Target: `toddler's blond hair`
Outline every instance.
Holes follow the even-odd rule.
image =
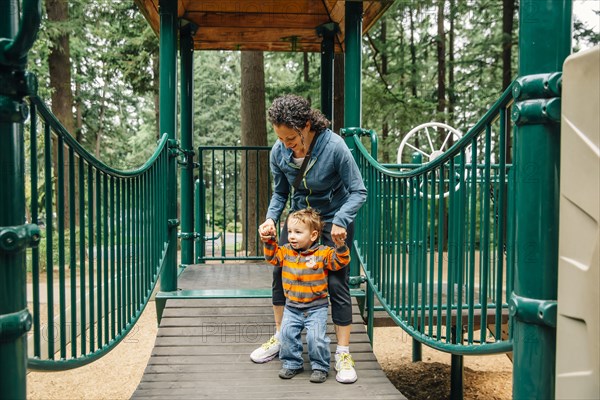
[[[310,231],[317,231],[318,235],[317,239],[321,235],[324,225],[319,214],[316,210],[312,209],[303,209],[301,210],[295,211],[289,214],[288,220],[294,219],[308,226]]]

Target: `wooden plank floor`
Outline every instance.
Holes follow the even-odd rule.
[[[337,383],[332,363],[329,379],[324,384],[309,383],[310,369],[305,345],[305,371],[290,380],[281,380],[277,374],[282,365],[277,358],[266,364],[254,364],[249,357],[250,352],[270,337],[275,329],[270,298],[216,299],[168,299],[153,351],[141,381],[132,398],[137,399],[304,399],[406,399],[389,381],[381,369],[372,351],[356,302],[354,306],[351,347],[359,379],[356,383],[350,385]],[[186,290],[203,289],[269,289],[271,282],[271,267],[263,263],[251,264],[211,264],[188,267],[180,277],[179,282],[180,289]],[[330,317],[328,330],[331,340],[332,357],[335,350],[336,339]]]

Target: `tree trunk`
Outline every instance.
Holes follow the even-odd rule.
[[[309,83],[310,81],[310,64],[308,54],[309,53],[305,52],[303,54],[303,82],[305,83]],[[307,97],[307,101],[308,100],[311,105],[312,103],[312,99],[310,95],[310,93]]]
[[[50,81],[52,92],[51,98],[52,102],[52,112],[71,134],[75,134],[74,127],[75,127],[73,111],[74,102],[73,93],[71,87],[71,67],[69,37],[68,33],[60,33],[51,47],[48,58]],[[69,20],[68,0],[46,0],[46,8],[49,22],[58,24],[68,24]],[[55,201],[57,206],[64,210],[64,219],[65,227],[69,227],[69,215],[68,160],[68,152],[64,151],[65,156],[63,165],[65,202],[62,204],[58,204],[58,190],[55,191],[56,195]],[[54,179],[58,183],[58,172],[57,157],[55,156],[53,160],[54,168]],[[56,147],[57,141],[53,141],[53,153],[56,155],[59,151]],[[46,210],[49,219],[52,214],[52,210]]]
[[[414,36],[415,32],[415,28],[412,8],[409,9],[410,19],[410,45],[411,67],[411,76],[410,83],[411,93],[414,98],[418,97],[417,96],[417,74],[416,53],[415,38]]]
[[[267,152],[248,151],[248,153],[242,152],[241,169],[241,185],[247,184],[247,190],[239,190],[241,197],[241,204],[248,204],[247,208],[242,206],[241,221],[235,215],[233,223],[239,222],[243,223],[243,246],[250,255],[259,255],[262,251],[262,246],[258,236],[258,226],[263,222],[268,205],[269,197],[269,164]],[[241,146],[267,146],[267,141],[265,99],[264,63],[263,53],[259,51],[241,51]]]
[[[382,49],[381,56],[381,73],[384,78],[388,73],[388,61],[386,41],[387,41],[387,24],[386,19],[384,16],[381,21],[381,29],[380,33],[381,49]],[[382,122],[382,129],[381,133],[382,137],[382,142],[383,146],[381,146],[382,153],[382,157],[381,162],[386,163],[390,163],[390,158],[388,149],[389,125],[387,120],[385,116]]]
[[[445,0],[439,0],[437,19],[437,51],[438,69],[437,80],[438,84],[437,93],[437,105],[438,117],[442,120],[439,122],[444,122],[444,113],[446,106],[446,93],[445,76],[446,72],[445,43],[444,16],[444,8]]]
[[[159,56],[158,52],[153,55],[153,68],[154,76],[153,83],[154,93],[153,97],[154,101],[155,119],[156,137],[158,141],[161,136],[160,128],[159,109],[160,105],[159,92]]]
[[[450,0],[450,14],[449,46],[448,59],[449,57],[448,74],[448,123],[455,128],[456,124],[454,113],[456,101],[455,86],[455,58],[454,54],[455,36],[455,26],[454,26],[456,14],[456,9],[455,0]]]
[[[503,80],[502,89],[504,90],[509,86],[512,81],[512,35],[514,20],[515,4],[515,0],[503,0],[502,36],[502,51],[503,73]]]
[[[69,34],[63,33],[58,36],[50,49],[48,61],[49,65],[50,85],[53,90],[51,98],[52,100],[52,111],[69,132],[74,133],[73,98],[73,93],[71,87],[71,62],[70,57]],[[46,7],[48,20],[52,22],[65,24],[69,21],[68,0],[46,0]]]
[[[512,81],[512,47],[515,4],[515,0],[503,0],[503,21],[502,25],[503,37],[503,47],[502,51],[503,69],[503,80],[502,89],[503,91],[509,86]],[[507,118],[506,159],[507,164],[512,162],[512,131],[510,118]]]

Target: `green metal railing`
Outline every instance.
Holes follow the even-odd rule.
[[[475,126],[458,142],[433,161],[409,169],[387,168],[379,164],[364,147],[358,137],[354,135],[357,162],[368,190],[368,200],[359,213],[356,222],[355,253],[367,278],[367,310],[372,331],[375,296],[393,320],[416,340],[436,349],[459,355],[486,354],[508,352],[512,350],[512,339],[502,334],[502,325],[508,322],[508,302],[512,289],[514,254],[512,245],[514,212],[509,194],[513,185],[510,165],[506,163],[508,124],[512,102],[510,88]]]
[[[269,156],[271,148],[266,146],[239,146],[235,147],[219,146],[203,146],[198,149],[199,175],[203,178],[198,180],[196,187],[196,228],[197,236],[195,252],[196,262],[201,263],[210,260],[264,260],[262,244],[257,235],[258,227],[264,220],[267,206],[271,196],[271,178],[269,166]]]
[[[28,250],[27,266],[31,273],[31,296],[29,307],[33,315],[33,328],[29,335],[29,368],[47,370],[70,369],[89,363],[104,355],[126,337],[144,309],[156,283],[168,247],[166,205],[166,172],[169,160],[168,139],[164,135],[152,157],[139,169],[122,171],[111,168],[99,161],[77,143],[39,99],[33,96],[30,100],[29,153],[26,168],[29,178],[29,220],[40,225],[42,237],[40,247]]]

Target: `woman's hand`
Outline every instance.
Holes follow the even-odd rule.
[[[276,231],[275,224],[273,220],[269,218],[259,226],[259,229],[258,229],[261,241],[265,242],[272,237],[276,237]]]
[[[347,236],[347,232],[345,228],[339,226],[334,224],[332,224],[332,228],[331,233],[332,240],[336,246],[337,247],[339,247],[344,244],[345,241]]]

